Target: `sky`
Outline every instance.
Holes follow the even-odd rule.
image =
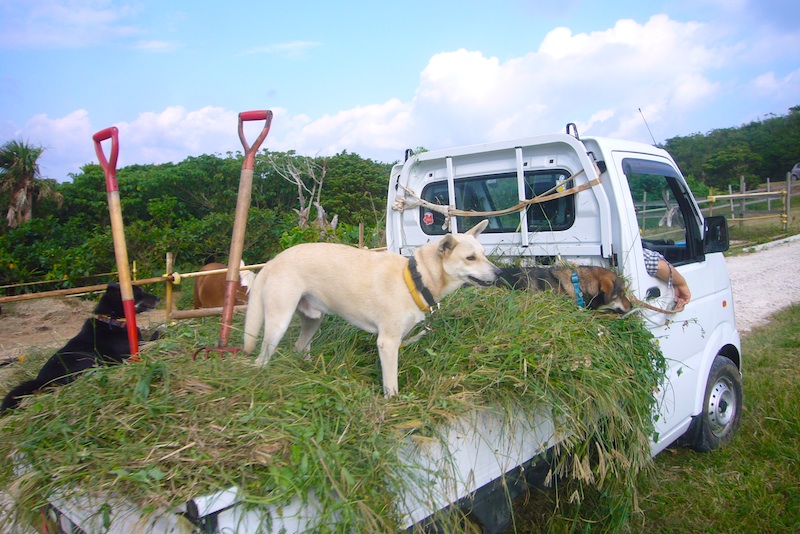
[[[97,162],[91,135],[112,125],[119,128],[119,166],[183,161],[186,157],[242,151],[237,131],[238,112],[269,109],[274,113],[271,130],[262,148],[322,157],[346,151],[387,164],[402,159],[405,148],[437,149],[560,132],[572,121],[582,136],[612,136],[651,143],[785,114],[800,102],[800,11],[795,0],[440,0],[371,1],[243,0],[236,2],[132,0],[0,0],[0,143],[16,139],[46,148],[39,160],[42,177],[66,181],[86,164]],[[253,122],[244,129],[249,140],[254,139],[264,122]]]

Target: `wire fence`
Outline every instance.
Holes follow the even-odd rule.
[[[711,192],[707,198],[696,200],[704,216],[724,215],[730,223],[735,223],[741,228],[747,223],[758,221],[773,220],[783,226],[784,232],[789,228],[792,197],[800,195],[800,189],[789,180],[775,184],[770,181],[754,190],[747,191],[744,179],[741,179],[739,192],[735,192],[730,185],[727,194],[715,194]],[[644,231],[660,226],[672,208],[663,201],[648,201],[646,195],[643,201],[635,204],[640,227]]]

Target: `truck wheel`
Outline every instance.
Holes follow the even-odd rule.
[[[717,354],[709,373],[703,404],[703,411],[694,420],[690,431],[692,448],[701,452],[708,452],[730,443],[740,426],[743,396],[740,372],[734,363],[726,357]]]

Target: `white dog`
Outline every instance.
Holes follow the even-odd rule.
[[[484,220],[464,234],[449,234],[440,240],[418,248],[411,260],[392,252],[369,251],[339,244],[319,243],[297,245],[280,253],[259,272],[251,289],[245,323],[244,350],[252,354],[263,323],[265,332],[257,364],[266,365],[286,331],[296,311],[301,321],[301,331],[295,346],[298,351],[309,353],[311,339],[319,327],[323,314],[330,313],[340,316],[356,327],[378,335],[377,342],[381,363],[384,394],[388,397],[398,393],[398,351],[403,339],[417,323],[425,319],[425,314],[443,298],[465,284],[485,287],[493,284],[500,271],[485,256],[483,248],[476,238],[487,226],[488,221]]]

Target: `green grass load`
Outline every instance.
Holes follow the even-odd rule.
[[[191,499],[235,486],[246,503],[281,506],[294,498],[318,500],[320,526],[339,521],[336,531],[389,532],[397,529],[400,516],[395,495],[410,481],[399,464],[397,450],[409,442],[439,439],[441,426],[477,409],[505,410],[510,413],[550,410],[566,440],[556,446],[552,475],[573,478],[628,499],[638,472],[650,465],[649,439],[653,433],[654,395],[665,373],[665,360],[641,320],[585,311],[564,297],[494,289],[463,289],[447,299],[430,320],[431,333],[400,352],[400,396],[383,399],[375,337],[327,317],[306,360],[289,348],[296,331],[290,331],[282,347],[264,369],[252,366],[252,358],[241,355],[191,359],[196,348],[217,343],[218,317],[170,325],[166,337],[143,349],[140,363],[92,370],[72,384],[27,399],[19,410],[0,419],[0,486],[15,498],[15,506],[3,517],[6,524],[38,517],[51,497],[68,492],[89,496],[122,495],[145,511],[170,510]],[[14,381],[35,373],[43,360],[32,359]],[[241,316],[236,319],[231,344],[241,344]]]

